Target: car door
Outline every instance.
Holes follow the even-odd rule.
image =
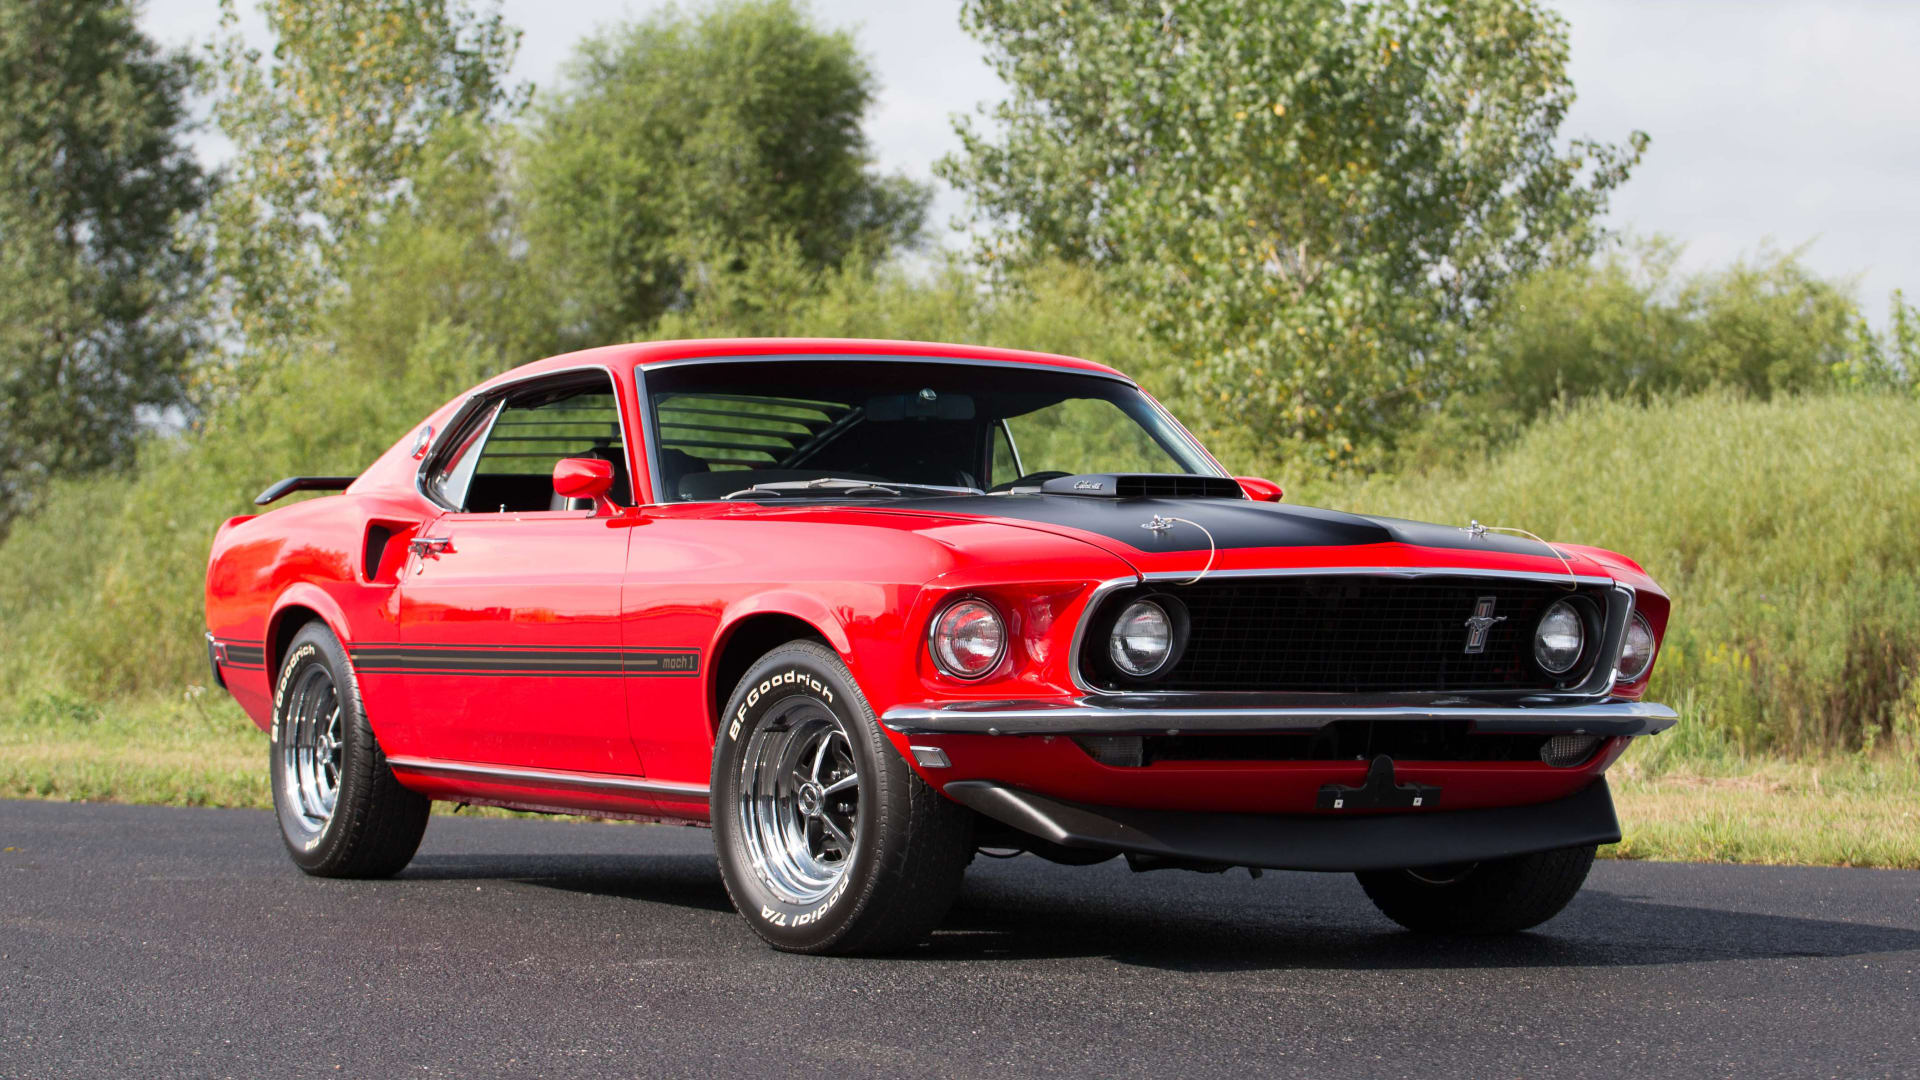
[[[363,669],[403,671],[411,745],[438,759],[581,772],[633,775],[641,772],[627,729],[619,614],[630,530],[588,508],[574,508],[552,494],[551,468],[563,458],[593,456],[618,461],[615,496],[627,499],[624,429],[610,383],[603,372],[584,380],[576,375],[519,386],[474,412],[468,423],[484,427],[477,438],[453,438],[454,458],[429,463],[425,489],[449,508],[415,536],[399,590],[398,644],[356,650],[355,663]]]

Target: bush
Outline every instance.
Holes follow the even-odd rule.
[[[94,701],[153,690],[175,691],[205,679],[202,590],[213,531],[226,517],[253,511],[249,498],[277,478],[293,474],[357,473],[427,412],[501,364],[497,357],[441,323],[420,331],[394,377],[367,377],[374,365],[349,355],[323,354],[269,368],[249,393],[213,411],[200,433],[147,443],[132,470],[55,485],[39,513],[22,521],[0,547],[0,710],[16,712],[20,701],[77,694]]]
[[[1638,401],[1717,388],[1755,399],[1844,388],[1912,390],[1915,360],[1920,358],[1920,316],[1895,293],[1886,330],[1878,333],[1862,317],[1845,283],[1819,278],[1793,254],[1768,250],[1719,270],[1680,276],[1674,269],[1681,249],[1668,240],[1654,238],[1595,261],[1543,271],[1518,284],[1497,304],[1471,341],[1473,375],[1466,390],[1439,404],[1425,421],[1402,436],[1395,458],[1402,467],[1429,467],[1463,454],[1506,444],[1555,407],[1599,396]]]

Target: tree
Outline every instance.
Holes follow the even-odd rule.
[[[524,98],[504,81],[519,39],[496,12],[480,14],[465,0],[261,0],[260,9],[276,42],[270,60],[241,37],[235,0],[221,0],[223,35],[212,47],[206,87],[215,94],[214,119],[236,150],[214,209],[214,256],[231,322],[248,340],[286,340],[309,329],[323,299],[338,284],[353,242],[405,193],[408,172],[445,124],[473,116],[512,113]]]
[[[1422,6],[1407,0],[1157,0],[1059,6],[1050,0],[968,0],[962,18],[1012,92],[984,124],[962,122],[963,151],[943,163],[941,173],[970,194],[994,232],[986,255],[1017,264],[1057,256],[1113,267],[1157,333],[1182,360],[1193,393],[1221,425],[1244,425],[1260,439],[1306,443],[1335,465],[1386,439],[1454,379],[1461,367],[1461,334],[1510,283],[1538,267],[1587,255],[1600,237],[1593,223],[1647,142],[1638,132],[1624,148],[1581,141],[1560,147],[1557,130],[1572,100],[1564,22],[1534,0],[1454,0]]]
[[[586,40],[567,70],[567,84],[539,116],[523,157],[527,226],[534,258],[549,262],[575,311],[575,330],[588,340],[630,334],[686,300],[687,274],[735,270],[751,251],[794,251],[812,268],[833,267],[861,248],[885,250],[914,240],[922,229],[929,192],[907,179],[875,173],[860,123],[875,94],[874,78],[846,33],[824,31],[787,0],[722,4],[692,16],[672,8]]]
[[[0,533],[50,473],[103,466],[126,459],[146,417],[156,417],[182,401],[183,373],[195,340],[187,305],[204,278],[196,253],[175,243],[176,225],[203,205],[207,183],[181,140],[189,122],[183,101],[192,71],[186,56],[164,53],[137,29],[131,4],[114,0],[0,0],[0,269]]]

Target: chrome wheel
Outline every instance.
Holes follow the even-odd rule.
[[[285,700],[279,763],[285,775],[284,790],[293,795],[293,810],[304,827],[313,832],[322,831],[333,815],[338,797],[343,741],[343,711],[336,683],[324,666],[314,665],[301,674]]]
[[[755,873],[776,896],[789,903],[808,904],[828,896],[843,879],[856,859],[859,833],[860,774],[853,748],[842,722],[817,701],[797,697],[771,713],[752,733],[741,767],[738,807],[745,843]]]

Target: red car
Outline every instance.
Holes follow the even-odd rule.
[[[668,341],[591,350],[522,366],[455,398],[410,431],[358,477],[295,477],[272,486],[257,504],[303,489],[342,492],[222,524],[209,558],[206,635],[215,677],[271,736],[271,786],[290,855],[309,874],[393,875],[417,850],[433,799],[546,811],[711,823],[726,887],[751,926],[776,948],[869,953],[917,941],[941,921],[976,850],[1022,850],[1070,865],[1123,856],[1136,868],[1354,871],[1384,914],[1415,930],[1501,933],[1540,924],[1576,894],[1599,845],[1620,838],[1604,773],[1632,739],[1672,725],[1672,710],[1640,701],[1669,615],[1669,599],[1635,562],[1608,551],[1284,504],[1274,483],[1230,476],[1184,428],[1122,373],[1072,357],[954,345],[844,340]]]

